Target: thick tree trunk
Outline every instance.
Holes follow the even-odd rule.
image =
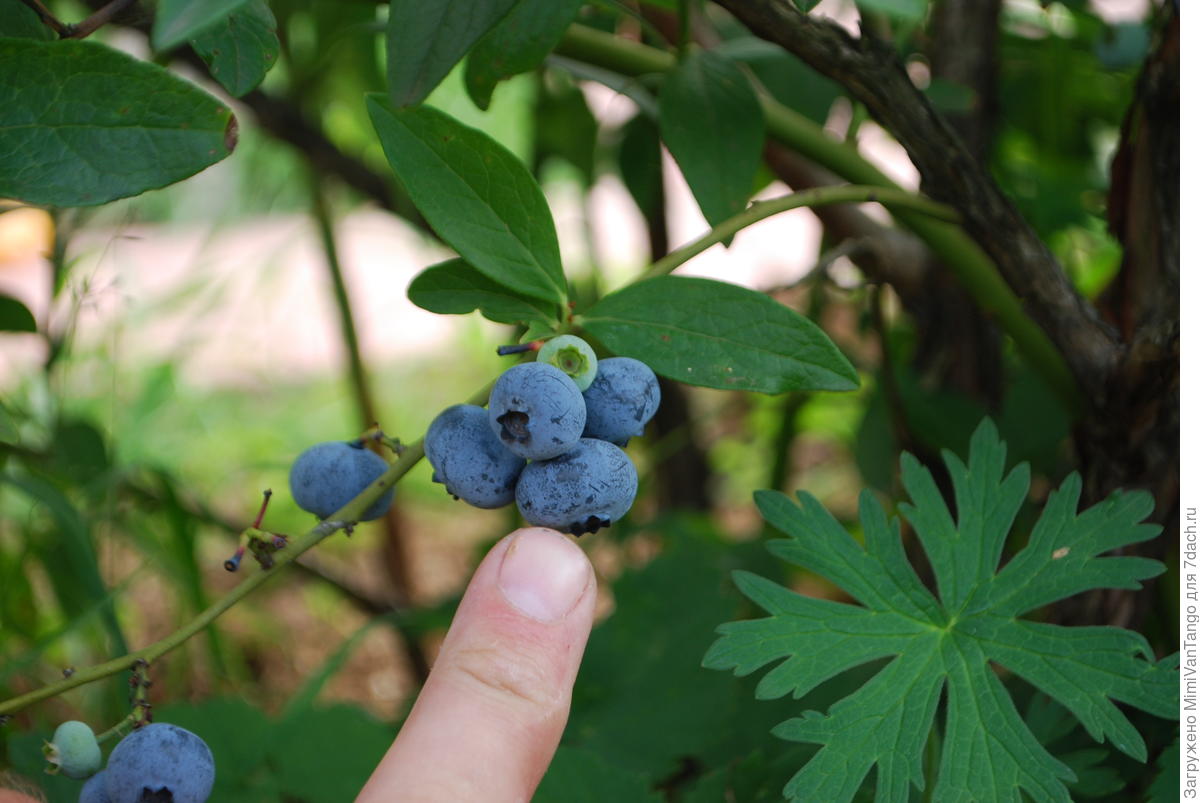
[[[1180,316],[1179,299],[1179,99],[1179,16],[1174,7],[1168,3],[1159,40],[1149,56],[1138,83],[1137,94],[1125,118],[1120,145],[1113,163],[1109,207],[1109,229],[1125,248],[1120,272],[1100,301],[1101,312],[1118,328],[1127,347],[1109,379],[1105,406],[1078,426],[1076,441],[1084,477],[1084,503],[1095,503],[1119,488],[1148,490],[1155,498],[1154,521],[1163,525],[1167,535],[1138,546],[1137,554],[1162,559],[1178,533],[1179,517]],[[1066,611],[1066,619],[1075,623],[1097,620],[1143,629],[1151,603],[1151,595],[1109,591],[1084,598],[1086,607]]]

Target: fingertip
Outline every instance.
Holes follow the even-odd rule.
[[[594,584],[594,572],[588,557],[574,540],[557,531],[541,527],[517,529],[507,540],[497,578],[498,589],[510,605],[524,615],[539,622],[550,623],[561,620],[577,607],[586,593]]]

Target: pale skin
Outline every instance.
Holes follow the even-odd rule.
[[[484,800],[502,803],[529,801],[555,753],[568,717],[572,689],[593,621],[596,602],[596,581],[591,564],[574,539],[546,528],[523,528],[502,539],[481,562],[469,584],[429,676],[401,730],[357,798],[357,803],[441,803]],[[0,789],[0,803],[39,803],[17,790]]]
[[[596,582],[590,563],[573,539],[543,527],[518,530],[498,543],[483,560],[470,583],[430,675],[402,729],[358,797],[357,803],[469,801],[529,801],[543,776],[561,738],[568,715],[572,688],[592,624],[596,601]]]

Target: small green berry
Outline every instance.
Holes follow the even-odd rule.
[[[585,391],[592,383],[596,375],[597,367],[597,358],[591,346],[581,338],[571,335],[562,335],[546,341],[538,351],[537,361],[553,365],[569,375],[581,391]]]
[[[46,771],[50,774],[62,774],[73,779],[82,779],[91,776],[101,767],[101,751],[93,731],[87,724],[77,721],[67,721],[58,726],[51,741],[43,745],[43,752],[50,765]]]

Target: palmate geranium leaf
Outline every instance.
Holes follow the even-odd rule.
[[[872,767],[877,767],[876,800],[907,801],[912,788],[933,784],[933,801],[1010,800],[1065,801],[1076,774],[1039,742],[991,665],[999,666],[1057,700],[1081,722],[1091,737],[1145,762],[1146,745],[1114,700],[1168,719],[1178,715],[1178,655],[1157,662],[1141,635],[1114,627],[1064,627],[1018,619],[1020,614],[1079,592],[1102,587],[1133,588],[1164,570],[1160,562],[1099,554],[1156,536],[1159,528],[1140,522],[1152,509],[1146,493],[1119,493],[1079,514],[1080,482],[1073,476],[1051,495],[1027,545],[997,573],[1002,548],[1030,482],[1024,465],[1004,474],[1006,450],[989,420],[973,435],[967,464],[946,453],[958,517],[952,516],[927,469],[906,455],[901,475],[913,503],[900,507],[930,559],[937,585],[937,597],[921,583],[903,551],[898,520],[888,518],[870,491],[859,500],[865,544],[861,545],[811,496],[800,492],[797,502],[777,492],[759,492],[755,499],[765,518],[791,538],[769,543],[772,553],[840,585],[859,605],[809,598],[747,572],[734,576],[739,588],[771,617],[725,624],[704,665],[744,675],[774,663],[758,685],[759,698],[799,697],[824,681],[873,659],[894,656],[876,676],[824,712],[811,712],[781,724],[773,732],[784,739],[823,745],[784,788],[789,800],[851,801]],[[940,762],[934,779],[925,777],[926,745],[945,690]]]

